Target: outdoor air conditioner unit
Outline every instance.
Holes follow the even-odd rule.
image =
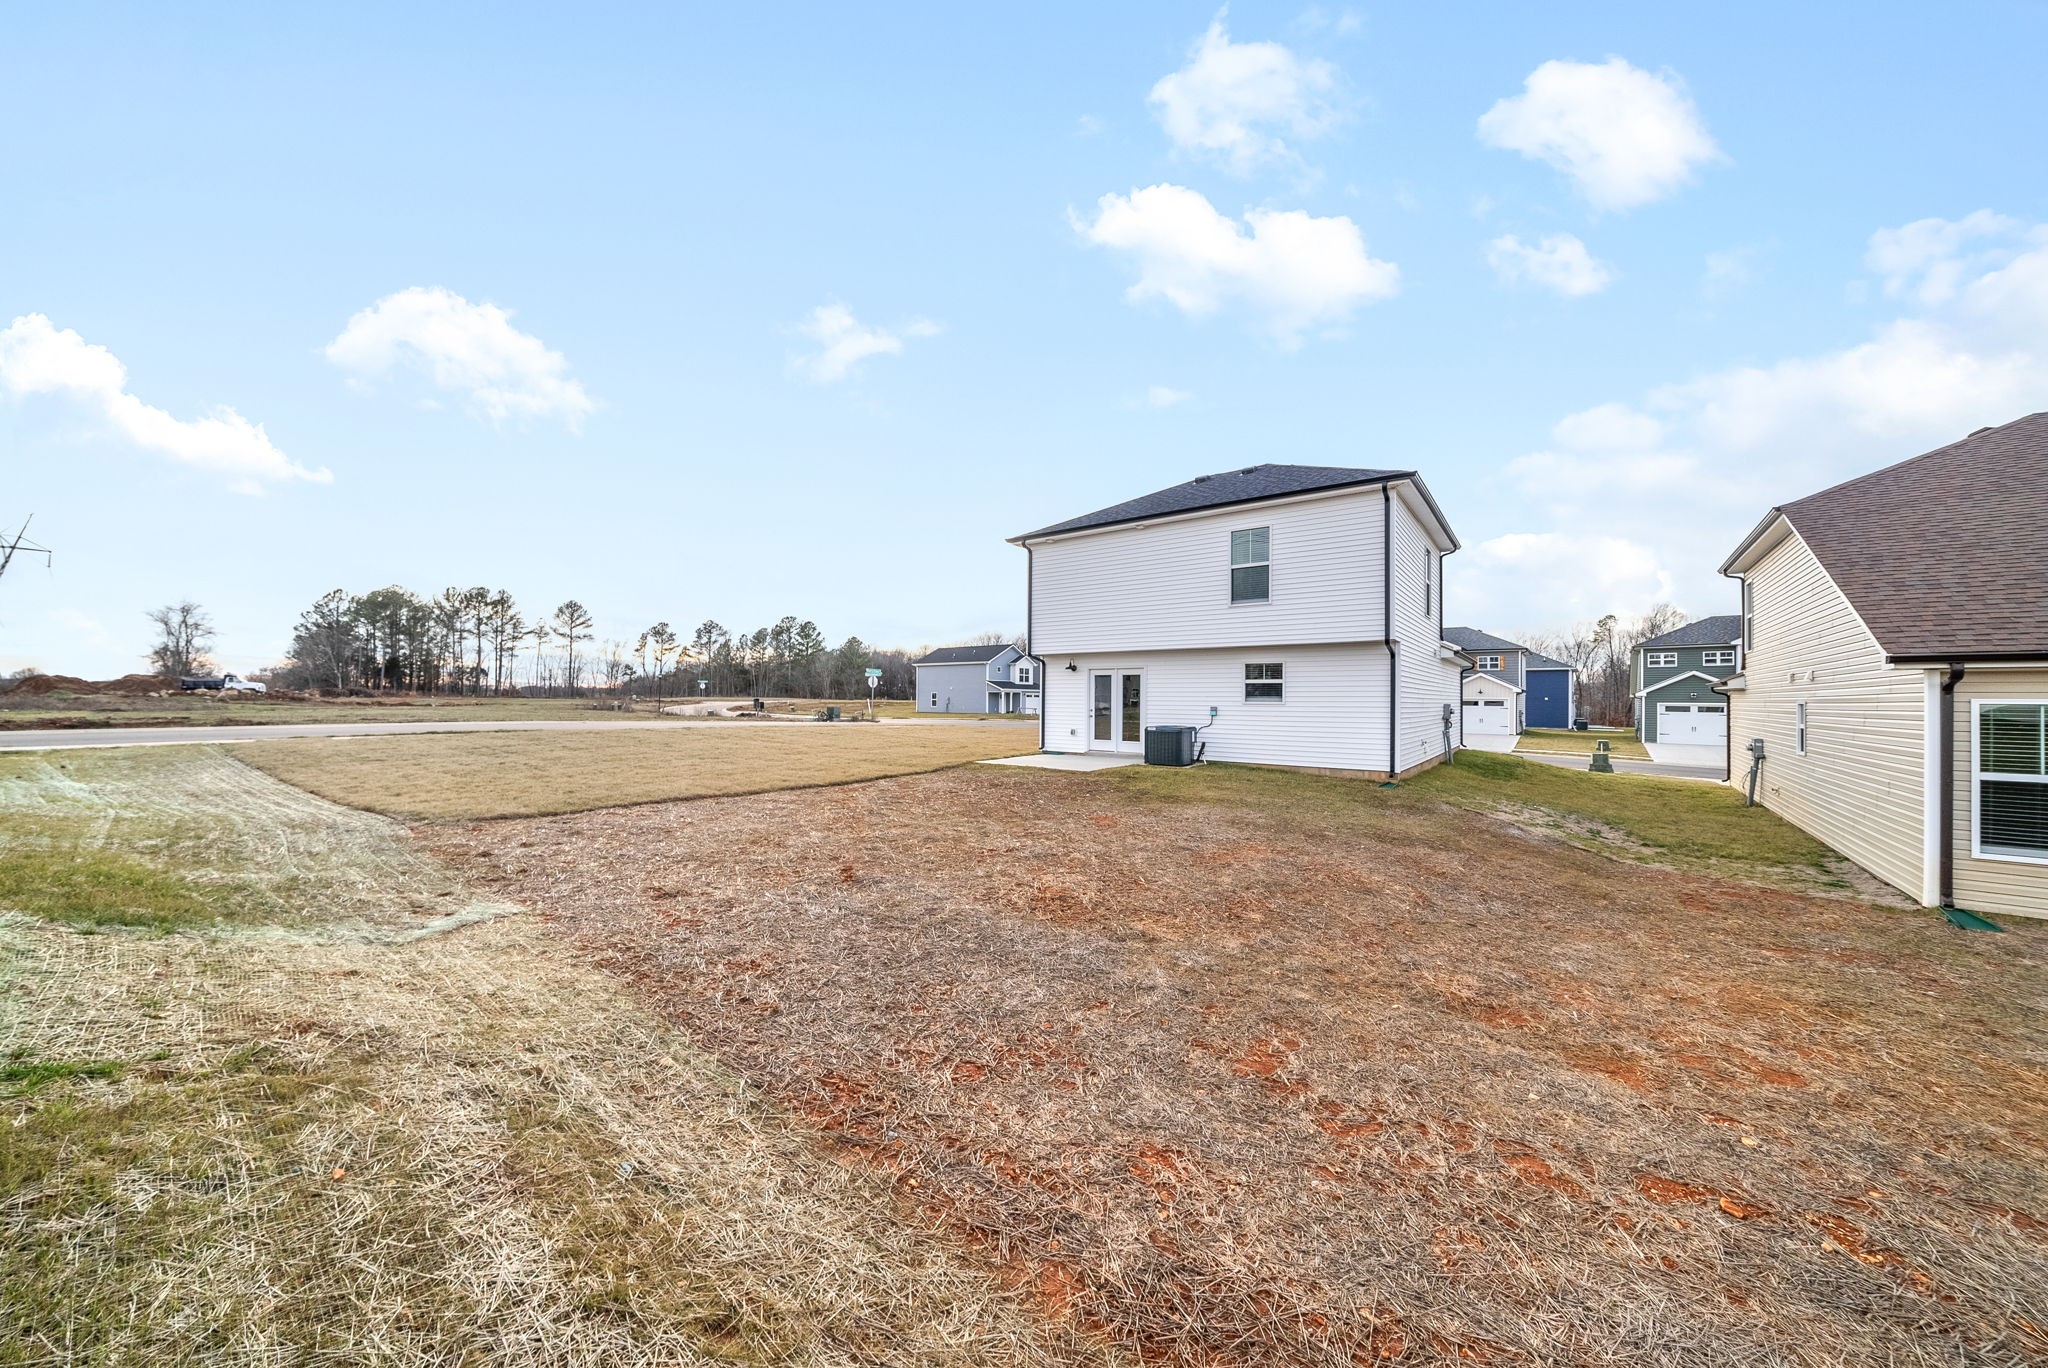
[[[1194,765],[1197,728],[1190,726],[1169,726],[1150,726],[1145,730],[1144,759],[1147,765],[1182,767]]]

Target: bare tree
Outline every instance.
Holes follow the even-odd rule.
[[[555,610],[553,627],[555,635],[563,641],[565,653],[564,674],[565,689],[570,696],[574,696],[577,686],[577,643],[590,640],[592,636],[593,616],[577,601],[572,599],[563,603]]]
[[[205,652],[216,635],[207,613],[193,601],[186,600],[150,611],[145,616],[158,628],[158,639],[145,656],[157,673],[168,678],[191,675],[212,668]]]
[[[1579,712],[1599,725],[1628,726],[1633,720],[1633,656],[1639,643],[1684,624],[1688,617],[1670,604],[1658,604],[1640,616],[1627,619],[1610,613],[1593,623],[1580,623],[1563,631],[1523,633],[1519,641],[1572,667],[1577,672]]]

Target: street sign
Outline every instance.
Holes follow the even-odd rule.
[[[880,668],[870,667],[865,670],[866,677],[870,680],[879,680],[883,673]]]

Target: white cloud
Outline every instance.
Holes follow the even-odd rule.
[[[230,407],[219,406],[207,417],[182,421],[128,393],[126,368],[107,348],[86,342],[75,330],[57,330],[45,315],[29,314],[17,317],[0,336],[0,382],[11,395],[64,395],[96,410],[110,428],[134,444],[197,467],[226,475],[237,492],[259,492],[263,482],[298,478],[325,484],[333,478],[327,469],[311,470],[294,463],[274,445],[261,425],[250,422]]]
[[[1615,56],[1600,64],[1555,60],[1543,63],[1526,78],[1524,93],[1499,100],[1477,123],[1482,142],[1544,161],[1570,175],[1580,193],[1598,210],[1624,210],[1667,197],[1691,181],[1698,167],[1725,160],[1676,75],[1648,73]]]
[[[1294,160],[1294,152],[1278,134],[1309,140],[1327,131],[1336,118],[1328,98],[1336,86],[1336,72],[1327,62],[1302,58],[1284,46],[1270,42],[1232,43],[1220,13],[1191,49],[1187,65],[1157,81],[1147,99],[1178,151],[1210,156],[1241,175],[1266,162]]]
[[[1598,617],[1606,613],[1637,613],[1672,598],[1676,588],[1655,552],[1640,542],[1609,534],[1584,535],[1548,532],[1507,534],[1478,543],[1446,564],[1456,567],[1447,586],[1448,614],[1467,623],[1539,621],[1560,625]],[[1539,593],[1530,594],[1531,585],[1541,585]]]
[[[476,304],[445,288],[412,286],[387,296],[354,315],[324,353],[331,362],[359,378],[380,378],[401,367],[423,373],[437,388],[461,396],[473,412],[498,424],[510,419],[560,418],[573,429],[596,407],[580,382],[568,378],[566,358],[512,325],[510,312],[491,304]]]
[[[1178,405],[1194,397],[1191,391],[1177,389],[1162,385],[1152,385],[1147,388],[1145,399],[1147,406],[1156,409],[1163,409]]]
[[[1508,283],[1529,283],[1570,298],[1601,292],[1614,279],[1611,268],[1591,255],[1582,240],[1569,232],[1544,236],[1536,245],[1524,244],[1513,234],[1497,237],[1489,244],[1487,259],[1501,280]]]
[[[1924,305],[1940,305],[1953,298],[1966,273],[2000,259],[2001,254],[1994,250],[1965,251],[1972,244],[1987,239],[2011,238],[2021,226],[2017,221],[1989,210],[1979,210],[1958,221],[1929,218],[1874,234],[1865,257],[1866,267],[1882,277],[1886,296],[1911,298]]]
[[[942,329],[929,320],[915,320],[896,331],[861,324],[846,306],[836,303],[818,306],[793,331],[819,344],[816,353],[795,360],[797,371],[817,383],[834,383],[846,379],[861,361],[876,355],[897,355],[902,352],[905,338],[934,336]]]
[[[1163,184],[1100,198],[1092,222],[1073,216],[1075,228],[1087,242],[1132,254],[1140,277],[1126,292],[1133,303],[1161,297],[1191,316],[1205,316],[1233,303],[1244,306],[1282,346],[1297,346],[1305,330],[1340,326],[1360,305],[1395,295],[1400,287],[1398,266],[1370,257],[1360,229],[1347,217],[1313,217],[1301,211],[1249,210],[1241,223],[1217,211],[1201,193],[1179,186]]]
[[[1505,469],[1532,535],[1582,542],[1622,534],[1655,548],[1657,566],[1674,583],[1680,607],[1696,615],[1732,610],[1732,588],[1715,573],[1720,561],[1768,507],[2048,406],[2048,229],[1973,214],[1953,223],[1935,219],[1873,234],[1868,262],[1874,271],[1902,282],[1894,293],[1910,311],[1880,324],[1867,339],[1840,349],[1723,369],[1653,388],[1633,403],[1611,402],[1567,416],[1555,425],[1550,446],[1511,460]],[[1487,559],[1475,557],[1473,582],[1495,597],[1495,620],[1562,622],[1570,614],[1547,607],[1578,592],[1578,571],[1566,562],[1551,573],[1528,561],[1524,577],[1479,574]],[[1630,612],[1649,606],[1639,597],[1612,603],[1611,611]],[[1656,528],[1654,539],[1631,529]]]

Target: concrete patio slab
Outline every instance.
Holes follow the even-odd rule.
[[[984,760],[977,763],[1077,772],[1089,772],[1142,764],[1142,758],[1134,755],[1042,753],[1031,755]]]

